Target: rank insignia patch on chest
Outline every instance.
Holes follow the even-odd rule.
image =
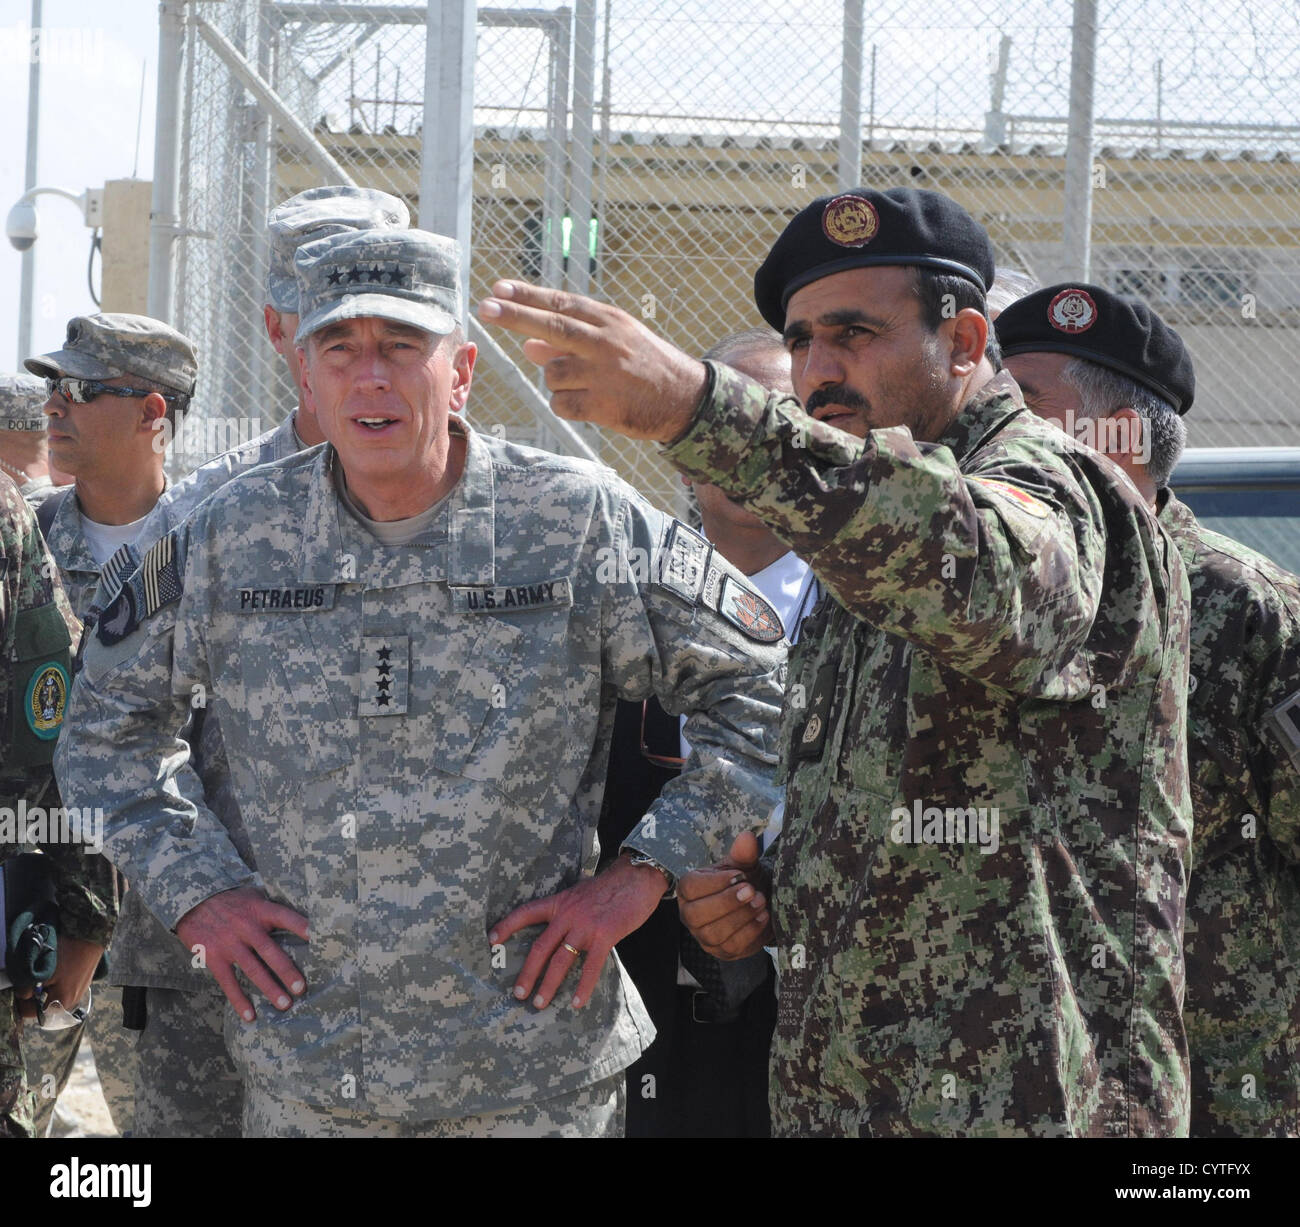
[[[359,712],[360,716],[382,716],[403,715],[407,713],[409,685],[409,636],[367,636],[362,639],[361,658],[361,690]]]
[[[60,663],[52,661],[40,667],[34,672],[27,688],[25,706],[25,714],[28,726],[37,737],[43,740],[52,740],[58,735],[65,713],[69,689],[69,675]]]
[[[1272,732],[1277,741],[1295,767],[1300,768],[1300,690],[1290,695],[1266,714],[1263,721],[1265,729]]]
[[[749,638],[758,642],[775,643],[784,636],[784,628],[774,608],[757,592],[740,584],[729,575],[723,578],[717,609],[721,615],[738,628]]]
[[[822,755],[830,723],[831,708],[835,693],[838,671],[836,658],[822,663],[815,676],[812,691],[808,698],[808,714],[801,729],[794,733],[793,757],[797,760],[818,760]]]
[[[1027,492],[1009,483],[989,478],[973,478],[975,482],[1013,502],[1029,514],[1037,518],[1048,518],[1051,510],[1046,504]]]

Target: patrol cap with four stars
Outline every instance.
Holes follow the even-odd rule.
[[[197,361],[193,345],[187,338],[166,323],[146,316],[123,313],[106,313],[73,318],[68,322],[64,346],[59,350],[25,360],[24,365],[29,372],[40,377],[66,376],[99,380],[131,375],[151,380],[180,393],[192,395],[197,374]]]
[[[397,197],[375,189],[340,185],[311,188],[284,201],[270,212],[267,222],[271,246],[268,279],[268,304],[280,312],[299,313],[298,289],[293,263],[296,250],[306,242],[342,232],[375,229],[406,229],[411,222],[407,206]]]
[[[882,191],[858,187],[848,192],[817,198],[794,217],[776,241],[755,276],[755,300],[761,315],[773,327],[783,331],[787,302],[793,293],[815,280],[858,267],[881,265],[921,266],[965,278],[986,292],[994,277],[994,248],[985,230],[965,209],[941,193],[909,188],[893,188]]]
[[[300,247],[294,260],[302,312],[294,344],[302,345],[308,336],[331,324],[348,319],[375,317],[406,324],[440,335],[450,334],[460,323],[460,248],[456,240],[417,229],[386,231],[351,231],[319,239]]]
[[[1031,293],[1003,310],[994,325],[1004,357],[1031,352],[1054,352],[1088,360],[1131,378],[1169,401],[1181,416],[1192,406],[1195,388],[1193,364],[1180,335],[1141,300],[1086,283],[1059,283]]]
[[[45,432],[47,421],[43,408],[47,396],[44,381],[33,376],[25,374],[0,375],[0,431],[20,431]]]

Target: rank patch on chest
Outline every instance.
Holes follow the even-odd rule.
[[[359,716],[405,715],[407,711],[409,683],[409,638],[405,636],[367,636],[362,639],[361,656],[361,688],[359,708]]]
[[[61,663],[51,661],[35,671],[27,687],[25,707],[26,721],[32,732],[42,740],[51,740],[57,737],[64,717],[69,689],[69,677]]]
[[[807,697],[807,715],[802,726],[795,724],[794,741],[791,754],[795,760],[818,760],[822,755],[830,723],[832,705],[838,673],[837,661],[833,659],[825,662],[817,669],[811,693]]]
[[[511,585],[460,587],[453,589],[453,604],[458,611],[471,613],[495,613],[525,611],[549,608],[567,607],[572,604],[572,591],[569,578],[559,578],[536,583]]]
[[[720,614],[738,628],[749,638],[758,642],[771,643],[779,641],[784,636],[784,629],[779,616],[771,605],[755,590],[742,585],[729,575],[723,578],[718,601],[718,610]]]

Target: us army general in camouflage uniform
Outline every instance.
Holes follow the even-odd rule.
[[[0,737],[4,755],[0,759],[0,816],[13,826],[13,836],[0,835],[0,862],[19,852],[16,810],[20,802],[46,809],[61,805],[48,764],[66,709],[72,639],[80,634],[80,625],[72,613],[34,517],[11,480],[0,474]],[[112,932],[117,909],[111,865],[101,856],[87,853],[84,845],[51,843],[42,848],[55,862],[57,892],[61,915],[61,967],[48,988],[52,999],[78,1001]],[[20,1040],[22,1028],[13,988],[0,988],[0,1137],[35,1136],[34,1105],[26,1084]],[[50,704],[35,703],[39,688],[53,696]],[[64,975],[78,977],[79,986],[60,987]],[[74,941],[86,944],[74,954]],[[71,963],[83,963],[80,973]]]
[[[70,736],[58,760],[61,777],[105,807],[108,848],[160,917],[188,944],[197,940],[245,1023],[229,1015],[228,1040],[246,1083],[246,1134],[609,1132],[621,1128],[622,1071],[650,1041],[653,1029],[610,947],[655,908],[669,877],[718,856],[735,830],[762,823],[776,797],[770,781],[784,657],[779,623],[764,602],[691,531],[662,517],[607,470],[447,427],[467,398],[475,353],[457,339],[459,255],[451,241],[415,231],[322,238],[297,253],[305,313],[300,326],[317,415],[333,444],[239,475],[154,548],[97,626],[74,691]],[[626,855],[597,879],[595,835],[615,701],[655,692],[672,712],[686,711],[695,757],[635,838],[642,866]],[[178,767],[175,736],[197,691],[219,717],[258,872],[251,873],[207,808],[179,800],[166,780]],[[231,969],[236,962],[284,1013],[253,1011]],[[548,921],[530,952],[514,931]],[[276,927],[293,961],[265,934]],[[564,1008],[545,1009],[566,984]]]
[[[112,982],[142,993],[145,1005],[135,1088],[135,1137],[238,1137],[242,1126],[243,1087],[223,1040],[226,1003],[220,988],[183,945],[145,907],[138,892],[129,892],[124,901],[110,968]],[[344,186],[308,189],[277,206],[267,219],[271,254],[264,312],[267,329],[297,388],[298,365],[292,340],[299,318],[293,257],[301,244],[333,233],[372,228],[405,228],[410,219],[403,202],[381,191]],[[163,492],[134,546],[124,546],[104,568],[104,583],[95,599],[102,609],[117,594],[122,580],[139,566],[146,548],[177,527],[196,506],[240,471],[292,455],[323,440],[312,414],[299,402],[276,428],[206,463]],[[219,818],[245,863],[254,864],[239,811],[219,723],[206,708],[196,707],[189,737],[206,806]]]
[[[1186,436],[1181,418],[1192,405],[1195,385],[1191,359],[1179,335],[1142,301],[1093,285],[1072,283],[1051,286],[1010,306],[997,323],[1009,362],[1030,406],[1074,434],[1090,435],[1119,462],[1179,547],[1189,577],[1192,610],[1188,748],[1194,820],[1193,865],[1186,920],[1187,993],[1184,1013],[1192,1072],[1191,1136],[1295,1136],[1300,1133],[1300,737],[1300,580],[1241,543],[1205,529],[1168,486]]]
[[[1187,652],[1187,588],[1179,557],[1138,495],[1095,453],[1063,455],[1051,427],[1025,411],[1013,381],[995,374],[982,298],[994,266],[988,236],[960,207],[936,194],[896,188],[819,199],[792,220],[755,279],[763,318],[786,331],[796,390],[812,414],[717,365],[700,366],[615,308],[514,283],[499,283],[481,314],[531,336],[527,353],[546,364],[556,412],[669,443],[665,455],[687,475],[712,482],[759,514],[831,590],[793,649],[783,740],[786,807],[770,912],[780,955],[780,1010],[771,1063],[774,1132],[784,1135],[1173,1135],[1187,1132],[1187,1059],[1181,1023],[1183,911],[1190,830],[1183,730]],[[763,939],[765,894],[726,872],[719,887],[691,895],[682,913],[706,948],[744,955]]]
[[[303,404],[293,338],[300,319],[298,289],[292,261],[302,244],[334,234],[357,230],[408,228],[410,219],[407,207],[398,197],[373,189],[342,185],[310,188],[289,198],[271,210],[267,220],[270,255],[263,317],[270,341],[280,355],[298,400],[296,405],[276,427],[198,467],[163,494],[158,505],[159,523],[147,525],[145,536],[151,543],[184,518],[205,498],[243,469],[283,458],[325,441],[310,410]]]

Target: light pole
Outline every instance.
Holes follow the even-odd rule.
[[[5,226],[6,235],[12,247],[23,253],[23,268],[28,269],[32,262],[32,249],[39,235],[39,216],[33,202],[39,195],[52,195],[69,200],[81,209],[85,225],[96,228],[102,224],[103,190],[86,188],[80,195],[62,188],[35,186],[24,192],[9,210]],[[31,355],[32,309],[33,280],[24,274],[21,287],[17,362],[20,366],[23,359]]]

